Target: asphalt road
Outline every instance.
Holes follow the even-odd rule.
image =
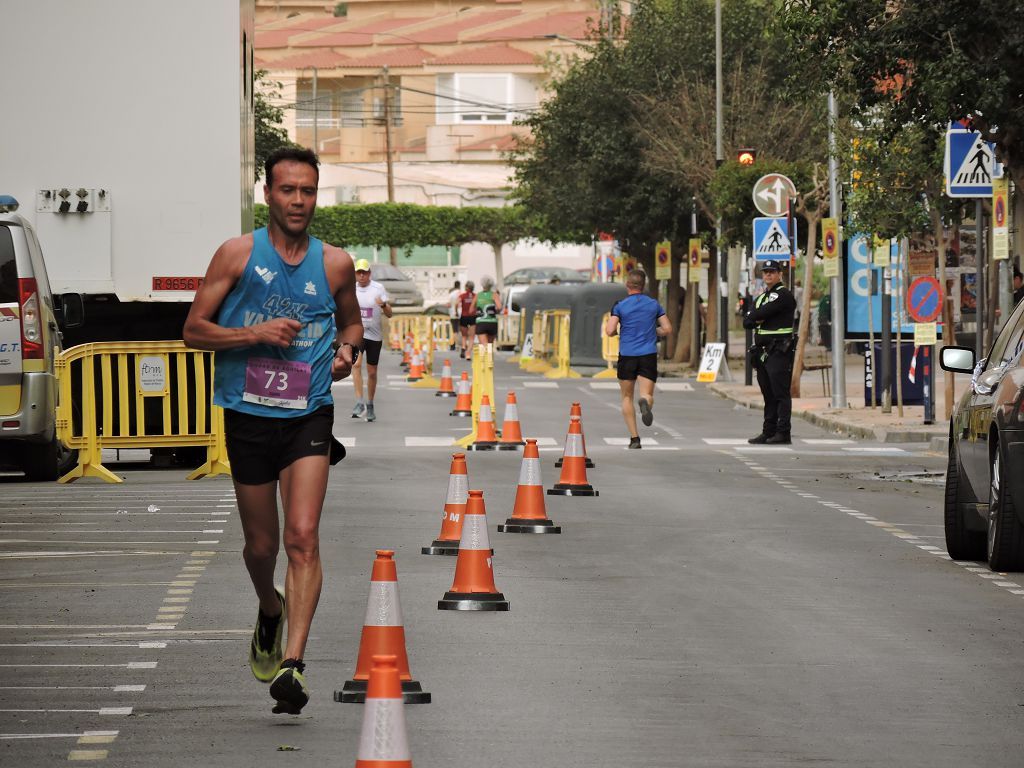
[[[274,716],[266,689],[250,676],[245,658],[256,605],[240,557],[241,535],[230,482],[222,478],[187,483],[183,472],[119,464],[120,487],[87,480],[65,487],[0,477],[0,648],[0,761],[9,766],[49,766],[72,759],[112,766],[317,766],[354,764],[363,707],[332,700],[354,669],[375,548],[395,548],[412,675],[433,695],[433,703],[406,707],[409,744],[417,766],[673,766],[1020,766],[1024,738],[1024,576],[991,574],[981,563],[954,563],[944,554],[941,523],[943,458],[918,447],[843,440],[798,421],[792,448],[747,447],[744,439],[759,431],[759,414],[735,407],[687,381],[665,380],[641,451],[628,451],[614,382],[548,381],[498,361],[497,393],[515,388],[525,434],[544,439],[543,480],[550,487],[571,401],[580,401],[597,498],[547,497],[547,511],[564,533],[544,536],[497,534],[493,528],[510,514],[521,462],[517,453],[469,454],[470,488],[484,488],[497,585],[512,605],[509,613],[441,612],[435,603],[451,585],[455,559],[419,554],[439,532],[451,451],[443,443],[466,432],[467,420],[449,417],[452,402],[403,384],[394,355],[382,360],[377,423],[351,419],[352,388],[338,386],[336,432],[349,446],[349,457],[333,470],[321,532],[326,584],[305,660],[314,698],[300,717]]]

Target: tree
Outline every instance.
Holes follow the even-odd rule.
[[[970,118],[977,129],[997,146],[997,153],[1018,185],[1024,184],[1024,48],[1024,17],[1018,4],[984,0],[937,2],[933,0],[789,0],[780,7],[779,19],[790,45],[790,54],[796,65],[792,77],[802,87],[824,93],[830,86],[850,94],[857,113],[878,119],[880,110],[885,113],[885,124],[895,132],[908,125],[944,126],[951,120]]]
[[[265,163],[270,154],[281,147],[294,146],[283,127],[284,109],[273,104],[273,100],[280,98],[281,83],[267,80],[267,71],[258,69],[255,73],[254,100],[255,142],[255,177],[254,182],[258,182],[262,176]]]

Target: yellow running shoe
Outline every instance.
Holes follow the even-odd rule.
[[[304,664],[301,660],[287,659],[282,662],[280,670],[274,678],[270,688],[270,693],[275,702],[272,712],[276,714],[300,714],[303,707],[309,702],[309,691],[303,674],[304,670]]]
[[[261,682],[270,683],[279,669],[283,660],[282,638],[286,617],[286,605],[284,592],[275,589],[281,605],[281,614],[276,617],[268,617],[260,610],[250,646],[249,661],[254,677]]]

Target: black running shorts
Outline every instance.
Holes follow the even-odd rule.
[[[281,471],[300,458],[316,455],[322,456],[331,455],[333,464],[340,444],[333,437],[334,405],[326,405],[309,414],[295,418],[280,418],[256,416],[232,410],[225,410],[226,446],[234,480],[245,485],[258,485],[276,481]]]
[[[646,355],[636,356],[620,356],[617,365],[617,378],[621,380],[632,381],[639,377],[643,377],[655,382],[658,376],[657,363],[657,352]]]
[[[470,327],[476,325],[476,317],[467,317],[463,316],[459,320],[460,327]]]
[[[378,366],[380,355],[382,347],[382,341],[378,340],[372,340],[364,338],[361,347],[364,359],[368,365]]]

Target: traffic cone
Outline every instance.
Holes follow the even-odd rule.
[[[412,355],[410,367],[407,377],[407,381],[414,382],[421,380],[424,375],[424,366],[423,357],[419,347],[415,347]]]
[[[562,471],[559,482],[546,492],[550,495],[581,496],[598,496],[599,494],[587,480],[585,457],[583,453],[583,437],[580,425],[580,417],[573,415],[570,419],[570,423],[564,446]]]
[[[472,417],[472,391],[470,382],[468,378],[468,372],[462,371],[457,391],[457,397],[454,409],[449,414],[453,416],[464,417]]]
[[[561,527],[556,525],[547,517],[541,478],[541,465],[536,439],[527,439],[524,451],[519,480],[512,515],[504,524],[497,527],[497,532],[522,533],[544,533],[557,534],[561,533]]]
[[[355,768],[413,768],[406,733],[403,697],[397,660],[394,655],[373,655],[368,681],[363,721]]]
[[[437,539],[430,546],[421,548],[422,554],[433,555],[458,555],[462,524],[468,497],[468,475],[465,453],[454,453],[452,457],[447,493],[442,516],[441,530]]]
[[[411,678],[406,650],[406,642],[398,591],[397,570],[393,550],[377,550],[371,573],[370,589],[354,677],[345,683],[342,690],[334,693],[334,701],[363,703],[366,698],[372,658],[381,655],[392,655],[396,660],[403,697],[406,703],[430,703],[431,693],[422,692],[421,684]]]
[[[514,392],[510,391],[507,396],[501,438],[499,445],[499,450],[515,450],[520,446],[525,445],[522,434],[518,414],[516,397]]]
[[[439,390],[435,392],[435,396],[447,398],[456,397],[456,393],[453,386],[450,360],[445,359],[443,365],[440,385]]]
[[[582,411],[580,403],[576,402],[571,404],[570,413],[570,419],[574,416],[579,417],[581,434],[583,434],[582,419]],[[585,465],[587,469],[591,469],[595,467],[594,463],[588,456],[586,447],[585,436],[582,437],[583,453],[585,460]],[[563,458],[559,457],[554,464],[557,469],[563,467]]]
[[[492,567],[493,553],[489,545],[483,490],[469,490],[454,578],[452,587],[438,603],[438,610],[509,611],[509,603],[495,587]]]
[[[403,349],[403,358],[401,362],[401,367],[407,370],[410,367],[412,358],[412,352],[413,338],[411,333],[407,333]]]
[[[466,448],[470,450],[477,451],[488,450],[494,450],[498,445],[498,441],[490,401],[488,395],[483,394],[481,401],[477,425],[477,439]]]

